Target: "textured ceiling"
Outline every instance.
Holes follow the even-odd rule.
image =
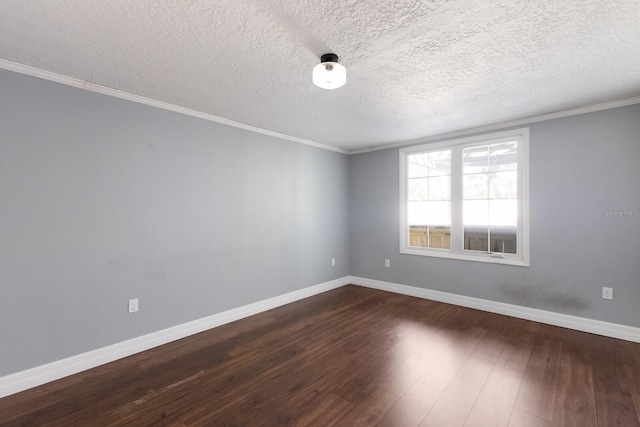
[[[352,150],[434,135],[494,123],[640,95],[640,0],[426,0],[147,0],[1,0],[0,5],[0,58],[289,135]],[[331,92],[312,85],[311,72],[320,54],[335,51],[349,72],[347,85]]]

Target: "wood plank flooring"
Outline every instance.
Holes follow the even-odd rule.
[[[0,426],[233,426],[511,426],[640,426],[640,344],[622,341],[440,303],[354,286],[346,286],[123,359],[55,382],[0,399]]]

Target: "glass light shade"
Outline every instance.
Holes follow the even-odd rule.
[[[346,68],[337,62],[322,62],[314,67],[313,72],[313,83],[317,86],[324,89],[335,89],[343,86],[346,82]]]

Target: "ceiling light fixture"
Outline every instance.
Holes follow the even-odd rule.
[[[342,65],[338,63],[338,55],[331,53],[322,55],[321,59],[321,63],[315,66],[313,70],[313,83],[318,87],[329,90],[338,88],[342,86],[346,83],[346,68]]]

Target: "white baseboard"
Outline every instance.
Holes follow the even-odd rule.
[[[125,341],[6,376],[0,378],[0,398],[68,376],[174,341],[274,308],[350,284],[462,306],[591,333],[640,343],[640,328],[616,324],[504,303],[365,278],[349,276],[268,299]]]
[[[0,378],[0,398],[105,364],[174,341],[256,314],[324,292],[338,288],[349,283],[348,276],[339,279],[309,287],[282,295],[257,302],[183,324],[135,338],[40,366],[5,376]]]
[[[617,324],[569,315],[477,298],[443,292],[377,280],[350,276],[350,283],[361,286],[447,303],[533,321],[566,328],[640,343],[640,328]]]

